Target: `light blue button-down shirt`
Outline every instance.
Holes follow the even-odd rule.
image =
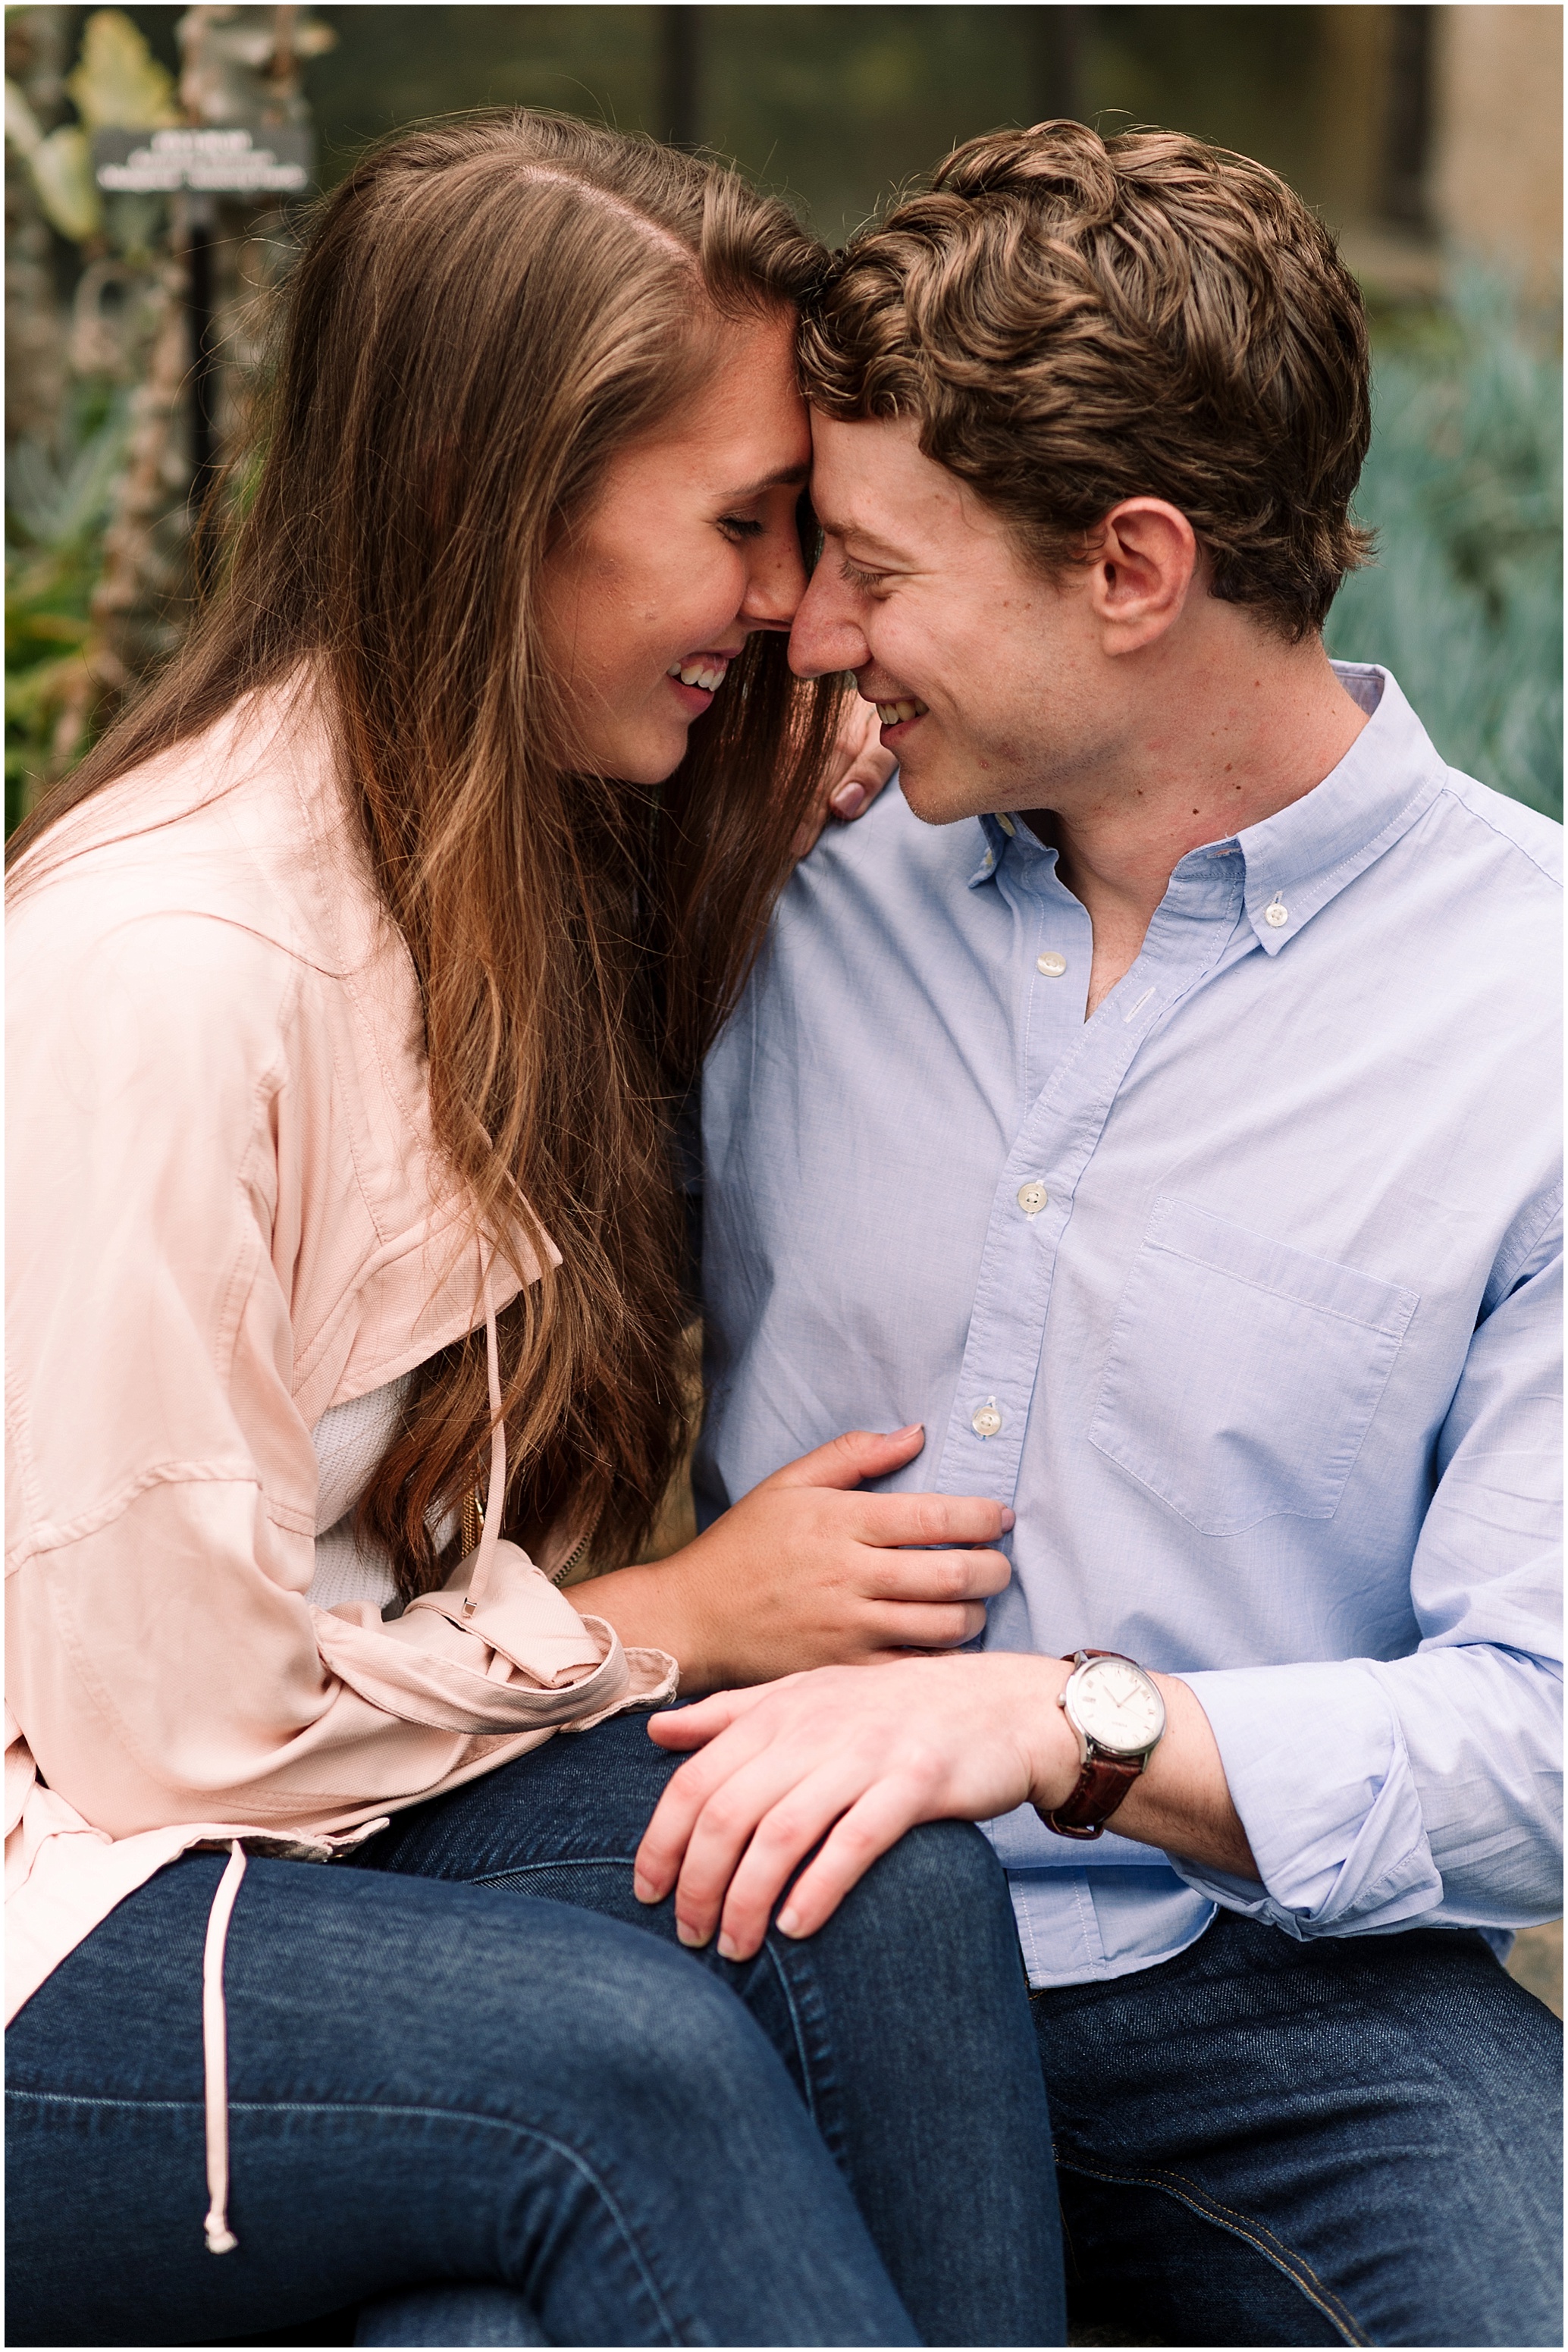
[[[890,789],[866,819],[826,834],[785,891],[762,964],[704,1074],[703,1276],[710,1402],[696,1476],[704,1521],[776,1467],[847,1427],[925,1423],[926,1451],[888,1486],[988,1494],[1016,1509],[1012,1583],[989,1607],[985,1647],[1057,1653],[1110,1647],[1190,1680],[1208,1714],[1264,1885],[1212,1873],[1109,1833],[1091,1846],[1056,1838],[1027,1807],[992,1823],[1036,1985],[1125,1974],[1182,1948],[1225,1904],[1303,1937],[1468,1923],[1504,1932],[1560,1909],[1560,1612],[1555,1494],[1561,1244],[1558,827],[1446,767],[1385,672],[1340,667],[1371,720],[1339,768],[1291,808],[1181,860],[1135,963],[1087,1023],[1090,923],[1026,824],[990,818],[928,828]]]

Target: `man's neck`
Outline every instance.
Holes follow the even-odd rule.
[[[1193,849],[1233,835],[1303,798],[1340,763],[1366,722],[1315,641],[1310,647],[1281,648],[1247,676],[1222,665],[1206,679],[1187,674],[1169,705],[1175,717],[1142,727],[1088,789],[1062,788],[1053,807],[1029,814],[1030,829],[1058,850],[1058,875],[1090,914],[1094,945],[1087,1018],[1133,963],[1177,863]]]

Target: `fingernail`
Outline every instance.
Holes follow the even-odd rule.
[[[921,1433],[923,1425],[912,1423],[891,1433],[895,1439],[900,1441]]]
[[[726,1931],[721,1934],[718,1941],[717,1949],[719,1956],[727,1961],[738,1961],[743,1958],[741,1948]]]
[[[852,821],[867,804],[867,794],[863,785],[851,782],[841,786],[831,797],[830,804],[837,814],[845,821]]]
[[[639,1872],[634,1872],[634,1893],[636,1899],[644,1904],[654,1904],[660,1899],[654,1884]]]
[[[1012,1508],[1005,1507],[1002,1513],[1003,1528],[1003,1532],[1010,1532],[1016,1525],[1016,1516]]]
[[[792,1906],[788,1906],[778,1915],[774,1924],[779,1931],[790,1937],[798,1937],[803,1930],[799,1913]]]
[[[709,1937],[686,1923],[678,1919],[677,1924],[678,1941],[683,1946],[689,1948],[701,1948],[706,1946]]]

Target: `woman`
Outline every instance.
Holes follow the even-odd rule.
[[[737,2009],[677,1956],[578,1910],[616,1910],[669,1937],[673,1916],[631,1899],[629,1856],[667,1766],[626,1719],[536,1755],[550,1735],[688,1688],[965,1638],[1006,1572],[992,1504],[847,1492],[912,1455],[919,1432],[824,1448],[668,1562],[634,1568],[679,1439],[681,1235],[669,1118],[736,988],[821,784],[836,697],[790,681],[781,635],[805,583],[796,509],[810,452],[791,338],[821,257],[784,211],[711,166],[566,122],[521,116],[416,135],[364,160],[330,202],[295,279],[265,454],[219,598],[174,670],[23,833],[12,921],[12,1543],[8,1569],[10,2084],[14,2105],[13,2330],[33,2341],[198,2340],[362,2304],[361,2341],[892,2341],[903,2319]],[[1050,2178],[1044,2112],[1001,1874],[973,1832],[940,1825],[900,1851],[824,1938],[727,1972],[784,2056],[922,2333],[936,2342],[1048,2340],[1059,2290],[1050,2224],[1016,2184]],[[447,2279],[489,2290],[490,2322],[384,2300]],[[209,2261],[193,2236],[192,2172],[205,2158]]]

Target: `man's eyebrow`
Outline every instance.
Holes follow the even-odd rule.
[[[751,484],[726,491],[723,496],[731,502],[740,503],[760,496],[773,488],[803,486],[808,478],[809,467],[805,463],[784,468]]]
[[[890,559],[896,562],[907,560],[909,551],[861,525],[853,522],[830,519],[818,511],[817,520],[819,527],[826,537],[840,541],[852,538],[867,548]]]

